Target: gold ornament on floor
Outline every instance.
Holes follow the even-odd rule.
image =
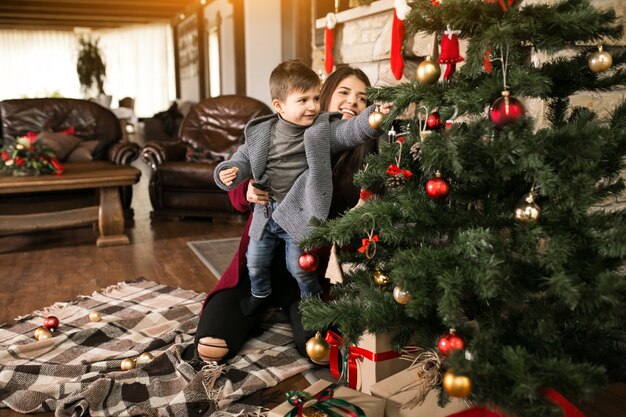
[[[35,339],[39,340],[39,335],[43,334],[42,333],[42,331],[46,331],[47,329],[43,327],[37,327],[34,331],[33,335]]]
[[[381,126],[384,119],[384,114],[379,111],[377,106],[376,110],[371,113],[368,118],[368,122],[370,126],[374,129],[379,129]]]
[[[525,223],[535,223],[539,219],[541,210],[539,206],[534,202],[534,193],[532,192],[525,196],[522,202],[515,210],[515,219],[520,222]]]
[[[447,370],[444,375],[443,380],[443,386],[446,392],[451,396],[460,398],[464,398],[470,395],[472,391],[472,382],[470,378],[466,376],[460,375],[455,374],[453,370]]]
[[[91,311],[89,314],[89,319],[93,322],[98,322],[101,320],[101,316],[99,312],[95,311]]]
[[[315,336],[309,339],[306,344],[306,350],[307,354],[311,360],[313,362],[320,365],[327,365],[330,361],[330,348],[326,340],[322,337],[320,332],[317,332]]]
[[[427,56],[425,60],[420,63],[417,68],[417,79],[420,84],[430,84],[438,81],[441,74],[441,69],[438,63],[433,60],[431,56]]]
[[[39,341],[51,338],[53,337],[53,335],[51,331],[43,327],[41,328],[36,329],[35,334],[36,332],[36,339]],[[37,332],[38,329],[42,329],[38,331]]]
[[[136,362],[134,359],[130,358],[126,358],[124,359],[123,359],[120,365],[120,369],[124,371],[127,371],[135,368],[136,366]]]
[[[143,352],[137,357],[136,362],[138,364],[145,364],[150,362],[154,360],[154,357],[151,353],[147,352]]]
[[[403,290],[403,289],[398,286],[396,286],[393,291],[393,296],[396,302],[400,304],[404,305],[408,304],[411,300],[412,298],[412,294],[408,291]]]
[[[588,61],[588,65],[591,71],[595,73],[598,73],[606,71],[611,68],[612,64],[612,56],[608,52],[604,51],[602,45],[598,46],[598,51],[591,54]]]
[[[379,287],[384,287],[388,285],[392,281],[389,277],[379,270],[376,270],[373,275],[374,279],[374,284]]]

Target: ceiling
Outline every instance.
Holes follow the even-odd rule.
[[[169,22],[186,9],[194,0],[0,0],[0,29],[50,29],[71,30],[75,27],[87,27],[95,29],[104,28],[112,28],[130,25],[158,22]]]

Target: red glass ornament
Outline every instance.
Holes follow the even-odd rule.
[[[433,178],[427,181],[425,188],[428,196],[435,200],[440,200],[445,198],[449,194],[450,188],[449,184],[445,179],[441,178],[441,174],[438,170]]]
[[[311,272],[315,271],[318,266],[319,262],[317,255],[315,253],[307,252],[303,252],[298,259],[298,264],[301,269],[307,272]]]
[[[458,350],[464,349],[464,343],[463,339],[456,334],[454,330],[451,330],[449,333],[441,337],[438,342],[438,348],[440,352],[444,357],[448,357],[453,351]]]
[[[525,112],[523,105],[518,99],[511,97],[508,91],[503,91],[502,96],[495,101],[490,108],[489,113],[490,120],[493,122],[496,128],[501,128],[513,123],[518,122],[523,116]]]
[[[54,330],[58,328],[59,324],[59,320],[57,317],[53,316],[49,316],[44,319],[43,326],[44,327],[49,330]]]
[[[441,128],[442,128],[443,124],[441,117],[439,113],[435,111],[428,116],[426,123],[427,127],[431,130],[437,130]]]

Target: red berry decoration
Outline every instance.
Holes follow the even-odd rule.
[[[449,184],[445,179],[441,178],[441,174],[438,170],[433,178],[427,181],[425,188],[428,196],[435,200],[440,200],[445,198],[449,194],[450,188]]]
[[[55,316],[49,316],[44,319],[43,326],[47,329],[52,331],[57,329],[59,325],[59,321],[57,317]]]
[[[503,91],[502,96],[494,102],[489,111],[489,115],[490,119],[498,129],[517,122],[522,118],[525,112],[524,107],[518,99],[511,97],[509,91]]]
[[[441,354],[445,357],[449,357],[452,352],[456,350],[460,350],[464,349],[464,343],[463,339],[456,334],[454,329],[451,329],[449,333],[441,337],[438,342],[438,348]]]
[[[311,252],[304,252],[299,256],[298,263],[299,267],[303,270],[307,272],[311,272],[315,271],[318,266],[319,262],[318,258],[316,254]]]
[[[426,124],[429,130],[437,130],[443,127],[443,123],[441,117],[439,113],[435,111],[429,115],[426,121]]]

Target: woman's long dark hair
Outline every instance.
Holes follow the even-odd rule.
[[[333,158],[333,192],[332,201],[329,213],[329,218],[333,218],[356,205],[359,198],[360,189],[354,185],[353,178],[355,173],[362,168],[364,159],[367,154],[378,152],[378,140],[373,140],[352,149],[344,152]],[[320,94],[320,109],[327,112],[333,93],[342,80],[350,76],[355,76],[364,83],[367,88],[371,86],[370,80],[362,70],[347,66],[337,68],[327,79],[322,86]]]

